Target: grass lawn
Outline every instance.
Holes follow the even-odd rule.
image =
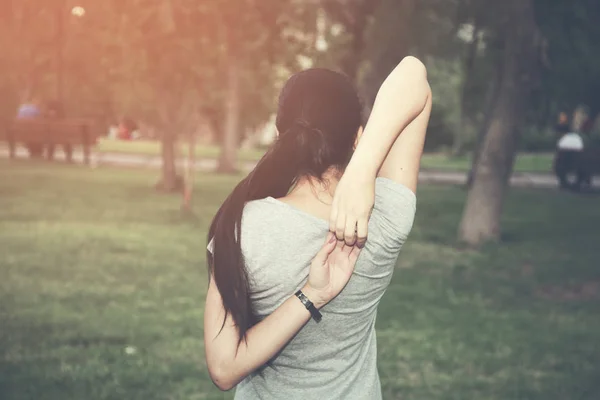
[[[159,142],[153,141],[120,141],[105,139],[101,139],[99,146],[99,150],[105,152],[115,152],[135,154],[154,155],[160,154],[160,146]],[[453,158],[441,153],[430,153],[423,156],[422,164],[424,168],[439,170],[445,170],[468,171],[470,168],[470,157],[465,156]],[[518,156],[516,161],[515,168],[515,172],[534,172],[551,173],[553,155],[548,153],[534,154],[523,153]],[[198,145],[195,150],[198,157],[203,158],[217,158],[220,150],[217,146]],[[255,149],[242,149],[239,155],[241,160],[248,161],[255,161],[262,157],[264,151]],[[180,154],[184,154],[183,146]]]
[[[469,171],[471,167],[471,156],[451,157],[442,153],[425,153],[422,158],[422,167],[433,170],[465,171]],[[518,153],[515,163],[514,170],[517,173],[522,172],[545,173],[553,173],[552,167],[554,154],[549,153]]]
[[[157,156],[161,153],[160,142],[148,140],[126,141],[113,140],[105,138],[101,138],[97,149],[102,152],[123,153]],[[195,145],[195,155],[199,158],[216,158],[220,155],[220,150],[218,146],[204,145]],[[256,161],[260,159],[264,153],[264,150],[256,149],[242,149],[239,153],[240,160],[247,161]],[[187,145],[179,144],[179,154],[183,155],[187,153]]]
[[[230,177],[199,175],[195,200],[196,221],[179,214],[179,198],[154,192],[151,188],[156,177],[153,171],[101,169],[0,160],[0,396],[1,400],[141,399],[232,399],[232,394],[218,392],[210,381],[204,361],[202,329],[203,303],[207,284],[204,254],[206,229],[214,211],[237,179]],[[419,193],[419,212],[412,235],[400,257],[393,281],[380,307],[377,323],[380,376],[385,399],[533,400],[600,399],[600,209],[597,198],[542,191],[512,191],[507,201],[504,220],[505,244],[488,246],[481,252],[464,251],[453,241],[464,198],[462,189],[445,186],[422,186]]]

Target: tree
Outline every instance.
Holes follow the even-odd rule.
[[[125,3],[114,0],[101,3],[95,11],[103,15],[102,22],[90,33],[103,38],[97,50],[104,58],[110,75],[106,77],[110,101],[120,114],[128,115],[156,129],[161,139],[162,173],[156,188],[163,191],[180,192],[183,188],[183,180],[176,167],[178,137],[196,134],[206,108],[218,98],[219,92],[212,89],[218,73],[219,48],[216,35],[218,24],[213,18],[214,8],[190,0],[182,1],[162,0],[158,1],[140,0]]]
[[[53,67],[56,57],[56,48],[51,41],[56,30],[55,12],[56,2],[40,2],[32,0],[13,0],[0,3],[0,45],[2,49],[2,57],[0,63],[0,85],[3,95],[0,101],[0,120],[7,120],[13,117],[19,101],[23,101],[26,97],[33,96],[42,101],[55,88],[53,77],[55,71]]]
[[[600,43],[597,39],[600,34],[600,26],[596,23],[600,18],[600,10],[593,0],[571,2],[562,0],[536,1],[536,18],[544,38],[541,44],[542,67],[540,84],[534,88],[533,94],[528,102],[527,110],[523,125],[531,127],[536,131],[552,130],[558,111],[572,110],[579,104],[584,103],[590,107],[591,118],[595,115],[594,110],[600,111],[600,82],[597,72],[600,68]],[[479,126],[476,144],[468,181],[468,187],[472,185],[475,166],[479,160],[480,150],[491,116],[491,111],[496,100],[496,92],[500,75],[493,66],[497,64],[502,49],[496,49],[495,38],[487,34],[486,49],[472,76],[481,75],[486,77],[487,85],[485,99],[479,101],[484,117]],[[494,24],[497,20],[483,19],[489,32],[495,35]],[[487,67],[489,71],[483,74],[477,71]],[[471,103],[475,96],[471,93]]]
[[[220,1],[216,17],[221,22],[219,39],[223,50],[220,67],[225,72],[223,96],[223,114],[224,119],[221,145],[222,147],[218,170],[222,172],[236,172],[237,149],[244,131],[267,120],[275,99],[274,89],[277,85],[279,69],[291,63],[297,65],[296,55],[302,52],[302,37],[306,27],[306,17],[311,15],[306,10],[315,6],[292,0],[242,0]]]
[[[217,170],[226,173],[233,173],[237,171],[236,160],[237,162],[237,150],[239,145],[240,135],[241,99],[240,86],[240,66],[234,52],[230,46],[230,60],[225,67],[227,72],[226,89],[224,110],[225,118],[221,153]]]
[[[528,99],[539,71],[539,52],[540,37],[534,16],[534,5],[532,0],[511,0],[504,3],[504,21],[502,35],[504,42],[503,58],[501,68],[502,73],[497,96],[491,115],[490,123],[482,144],[480,159],[475,168],[473,185],[469,191],[459,230],[459,238],[470,245],[476,246],[490,240],[498,240],[500,236],[500,219],[505,195],[512,169],[520,127],[524,117]]]
[[[545,49],[545,59],[546,67],[543,72],[542,88],[539,92],[540,104],[545,98],[550,100],[550,111],[554,113],[560,110],[573,109],[579,104],[583,103],[589,105],[592,117],[600,112],[600,76],[598,72],[600,68],[600,25],[600,8],[597,1],[591,0],[568,1],[563,0],[538,1],[537,12],[541,30],[546,38]],[[537,113],[543,118],[548,113]]]
[[[474,174],[479,161],[484,140],[490,126],[497,97],[501,76],[501,71],[496,71],[489,84],[482,108],[483,120],[477,132],[476,141],[474,148],[472,152],[471,166],[468,173],[466,187],[470,189],[472,186],[474,179]]]
[[[368,112],[372,106],[379,88],[389,73],[411,50],[413,27],[412,23],[416,7],[416,0],[380,0],[380,5],[374,13],[374,19],[378,22],[369,26],[365,56],[368,61],[363,74],[359,80]]]
[[[462,155],[465,149],[465,137],[468,130],[469,122],[469,117],[467,111],[469,98],[471,94],[471,90],[474,80],[473,78],[475,69],[475,65],[479,49],[482,43],[482,33],[483,29],[482,22],[482,15],[483,13],[481,4],[477,4],[479,8],[473,12],[473,17],[468,26],[472,28],[467,43],[465,54],[463,57],[462,81],[460,99],[460,122],[457,130],[455,131],[451,155],[456,156]]]
[[[323,0],[322,3],[323,8],[332,25],[337,24],[342,27],[344,38],[341,43],[337,44],[339,55],[338,53],[336,62],[340,68],[353,82],[357,82],[359,72],[364,59],[364,54],[366,43],[366,34],[371,24],[371,17],[380,4],[380,0]],[[334,37],[331,35],[326,39],[333,42]]]

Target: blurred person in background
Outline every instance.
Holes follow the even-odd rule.
[[[18,107],[16,118],[19,120],[27,120],[38,119],[42,117],[42,112],[38,102],[36,98],[30,96]],[[28,143],[26,146],[28,150],[31,157],[38,158],[43,155],[43,145],[39,144],[32,143]]]
[[[560,139],[562,136],[570,131],[569,120],[568,116],[566,112],[561,112],[559,115],[555,130],[557,135],[557,139]]]
[[[34,98],[30,98],[22,103],[19,107],[17,113],[17,119],[30,119],[42,117],[42,113],[38,103]]]
[[[124,117],[120,122],[118,126],[118,139],[123,140],[127,140],[127,141],[135,139],[134,137],[134,133],[138,128],[137,124],[132,119],[128,117]]]
[[[589,180],[583,164],[583,156],[585,148],[585,142],[581,132],[585,122],[579,116],[570,126],[565,113],[561,113],[559,117],[559,121],[557,128],[559,136],[556,147],[556,152],[554,162],[554,169],[561,188],[565,189],[578,188]]]

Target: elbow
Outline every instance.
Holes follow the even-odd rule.
[[[218,388],[222,391],[228,391],[232,389],[236,386],[238,382],[234,378],[231,372],[231,368],[229,368],[223,365],[215,366],[210,366],[209,364],[208,368],[211,379],[217,388]]]
[[[419,88],[418,93],[422,93],[424,97],[425,102],[431,101],[432,93],[431,88],[428,81],[427,72],[426,66],[417,58],[413,56],[407,56],[402,60],[400,64],[404,68],[404,73],[411,77],[418,82]]]
[[[400,63],[400,64],[413,72],[418,72],[422,74],[422,75],[426,77],[427,75],[427,70],[425,64],[419,59],[413,56],[407,56],[403,58],[403,59]]]
[[[236,386],[227,382],[225,383],[221,381],[219,381],[213,378],[213,382],[218,389],[222,391],[228,391],[234,388]]]
[[[399,64],[398,68],[401,72],[400,76],[410,76],[413,81],[425,88],[429,88],[427,73],[427,69],[424,63],[417,58],[413,56],[407,56]]]

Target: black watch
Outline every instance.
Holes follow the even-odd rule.
[[[322,318],[322,316],[320,312],[308,298],[301,290],[298,290],[295,294],[295,295],[302,303],[310,313],[312,317],[316,322],[320,322]]]

